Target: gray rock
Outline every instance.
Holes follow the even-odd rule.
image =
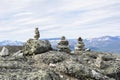
[[[0,53],[0,56],[8,56],[9,54],[9,50],[5,47],[3,47]]]
[[[70,61],[65,61],[62,63],[57,64],[57,65],[56,69],[61,72],[66,74],[67,75],[78,78],[79,79],[85,80],[88,78],[86,77],[92,78],[88,76],[91,74],[89,74],[90,72],[89,68],[84,66],[84,65],[74,62],[76,61],[72,61],[68,60]]]
[[[91,70],[92,77],[93,77],[98,80],[101,80],[99,79],[104,80],[110,80],[110,78],[108,78],[108,77],[101,74],[101,73],[94,71],[96,70]]]
[[[115,58],[116,59],[106,59],[102,61],[108,66],[104,68],[95,67],[94,61],[95,63],[100,54],[101,55],[106,56],[106,54],[95,52],[91,52],[81,51],[82,54],[68,54],[65,52],[53,51],[49,51],[42,54],[37,54],[31,57],[32,56],[25,56],[26,60],[23,59],[25,58],[19,59],[11,59],[12,55],[10,56],[4,57],[0,57],[0,79],[3,80],[120,80],[120,64],[119,59],[120,57],[116,56],[114,56]],[[18,53],[21,53],[21,51],[18,51]],[[113,55],[111,56],[112,57],[113,57]],[[107,55],[109,55],[108,53]]]
[[[57,74],[53,71],[45,70],[41,70],[40,68],[40,70],[36,72],[30,73],[29,74],[27,77],[27,80],[62,80],[58,74]]]
[[[102,55],[99,55],[96,60],[95,62],[95,66],[99,68],[103,68],[104,62],[103,64]]]
[[[105,55],[101,58],[105,61],[115,60],[116,59],[114,55],[110,54],[103,54]]]
[[[49,41],[45,40],[38,40],[34,39],[30,39],[24,44],[23,49],[24,56],[25,55],[31,55],[36,54],[40,54],[44,52],[46,52],[52,49],[51,47],[51,43],[50,45]]]
[[[59,71],[66,74],[67,75],[74,77],[81,80],[88,80],[86,79],[95,80],[108,80],[112,79],[110,78],[105,75],[104,75],[99,72],[97,72],[90,67],[86,66],[82,64],[80,64],[74,61],[70,61],[69,59],[69,61],[65,61],[62,63],[57,64],[56,67],[57,71]]]
[[[23,54],[21,50],[18,51],[12,55],[13,57],[18,58],[24,58]]]
[[[2,63],[4,64],[0,63],[1,68],[0,66],[0,79],[3,80],[62,80],[59,75],[60,74],[58,74],[53,71],[46,69],[36,69],[30,66],[30,64],[28,67],[26,63],[26,65],[19,62],[20,63],[16,62],[10,62],[12,63],[7,62],[9,63]]]
[[[107,61],[107,64],[109,64],[109,67],[105,69],[104,74],[105,74],[110,77],[115,79],[116,80],[120,80],[120,62],[118,61]]]
[[[57,63],[62,62],[67,59],[70,58],[70,55],[67,54],[63,52],[54,51],[50,51],[43,54],[40,54],[36,55],[33,57],[37,62],[42,63],[48,64],[52,63],[53,64]]]

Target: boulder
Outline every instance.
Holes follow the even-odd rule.
[[[9,50],[5,47],[3,47],[0,53],[0,56],[5,57],[3,56],[8,56],[9,54]]]
[[[24,44],[23,49],[23,51],[24,55],[28,55],[39,54],[46,52],[52,49],[51,46],[50,42],[47,40],[38,40],[34,39],[30,39]]]

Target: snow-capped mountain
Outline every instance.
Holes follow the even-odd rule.
[[[86,47],[88,47],[93,50],[97,51],[106,52],[116,53],[120,53],[120,37],[118,36],[113,36],[115,37],[111,36],[102,36],[104,37],[94,38],[89,40],[88,38],[85,42]]]
[[[102,37],[89,39],[85,39],[83,40],[85,44],[85,47],[88,48],[89,48],[94,51],[106,52],[115,53],[120,53],[120,36],[113,36],[115,37],[111,36],[104,36]],[[24,42],[19,41],[15,41],[5,40],[6,41],[1,41],[0,44],[0,46],[4,46],[8,45],[13,46],[19,46],[23,45]],[[60,38],[48,38],[46,39],[41,39],[44,40],[49,40],[51,44],[54,49],[58,49],[56,47],[58,42],[60,41]],[[77,40],[78,39],[68,39],[71,50],[74,50],[75,45],[76,47]]]
[[[89,48],[94,51],[106,52],[115,53],[120,53],[120,36],[113,36],[115,37],[111,36],[104,36],[102,37],[89,39],[85,39],[83,40],[85,44],[85,47],[88,48]],[[71,50],[74,50],[74,48],[77,42],[77,39],[68,39],[70,46]],[[51,43],[53,48],[56,49],[57,43],[58,43],[60,39],[54,39],[56,40],[52,39],[48,39]]]
[[[0,42],[0,46],[7,46],[5,45],[14,46],[19,46],[23,45],[23,42],[19,41],[13,41],[9,40],[5,40]]]
[[[120,36],[113,36],[115,37],[111,36],[104,36],[102,37],[95,38],[89,39],[86,40],[93,41],[105,41],[116,40],[120,40]]]

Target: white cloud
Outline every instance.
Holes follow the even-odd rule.
[[[119,12],[120,6],[120,1],[118,0],[91,0],[93,1],[87,0],[41,0],[2,0],[4,1],[0,1],[0,39],[2,40],[6,39],[17,40],[17,39],[21,40],[25,40],[34,35],[34,29],[35,27],[39,27],[41,34],[41,38],[54,37],[60,37],[63,35],[64,35],[69,38],[75,38],[79,36],[82,36],[83,38],[87,38],[99,36],[108,35],[115,35],[120,36],[119,33],[120,35],[119,28],[120,30],[119,24],[120,26],[119,20],[120,22],[120,10]]]

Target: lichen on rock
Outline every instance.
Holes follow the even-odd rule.
[[[24,55],[28,55],[39,54],[46,52],[52,49],[51,46],[50,42],[46,40],[39,40],[33,39],[29,39],[23,46],[23,51]]]

